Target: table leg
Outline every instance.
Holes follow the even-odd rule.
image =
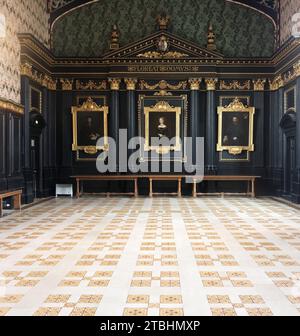
[[[252,198],[255,198],[255,179],[252,179],[251,184],[252,184],[251,195]]]
[[[15,195],[13,199],[14,201],[14,209],[19,210],[21,209],[21,195],[19,194],[17,195]]]
[[[153,197],[152,180],[151,177],[150,179],[149,177],[149,197]]]
[[[3,207],[2,203],[3,201],[1,197],[0,199],[0,219],[2,217],[3,211]]]
[[[181,197],[182,192],[181,191],[181,179],[182,178],[178,179],[178,197]]]
[[[134,193],[135,197],[138,197],[138,181],[135,177],[134,182]]]

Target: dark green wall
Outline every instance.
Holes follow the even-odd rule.
[[[270,57],[274,50],[274,27],[271,21],[260,13],[242,6],[221,0],[103,0],[80,8],[60,18],[53,27],[52,42],[53,50],[56,56],[99,57],[108,50],[111,27],[116,22],[121,32],[120,42],[122,46],[144,37],[156,31],[156,16],[164,12],[171,16],[172,21],[170,31],[179,36],[205,47],[208,23],[212,22],[217,38],[218,50],[228,57]]]

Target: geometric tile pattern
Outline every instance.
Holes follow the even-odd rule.
[[[194,315],[233,316],[300,315],[300,211],[287,205],[268,198],[253,199],[233,197],[223,198],[205,197],[196,199],[171,197],[147,198],[106,198],[87,196],[78,200],[65,198],[53,199],[0,219],[0,315],[75,316],[110,315],[141,316],[171,316]]]

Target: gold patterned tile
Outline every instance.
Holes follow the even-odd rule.
[[[180,295],[161,295],[160,298],[160,303],[163,304],[182,304],[182,296]]]
[[[70,316],[95,316],[97,308],[90,308],[86,307],[80,308],[76,307],[71,311]]]
[[[99,304],[101,301],[103,296],[101,295],[81,295],[79,301],[77,302],[82,303],[92,303]]]
[[[61,309],[62,308],[45,307],[41,307],[32,315],[37,316],[58,316]]]
[[[230,304],[231,302],[231,301],[228,295],[208,295],[207,298],[208,298],[208,302],[211,304],[218,304],[222,303],[222,304],[226,303]]]
[[[248,312],[249,316],[272,316],[273,314],[269,308],[246,308],[247,312]]]
[[[127,303],[138,303],[145,304],[149,303],[149,295],[128,295],[127,299]]]
[[[212,315],[215,316],[235,316],[237,315],[236,312],[233,308],[211,308]]]
[[[144,308],[125,308],[123,314],[123,316],[147,316],[148,312],[148,309]]]
[[[160,308],[159,313],[160,316],[184,316],[184,312],[183,309],[179,308]]]

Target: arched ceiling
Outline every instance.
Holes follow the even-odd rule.
[[[78,7],[80,7],[90,3],[93,3],[102,0],[48,0],[48,9],[51,14],[50,17],[51,27],[57,19],[62,16]],[[235,3],[252,8],[257,11],[261,12],[272,20],[275,27],[278,21],[278,16],[279,0],[225,0],[227,1]]]

